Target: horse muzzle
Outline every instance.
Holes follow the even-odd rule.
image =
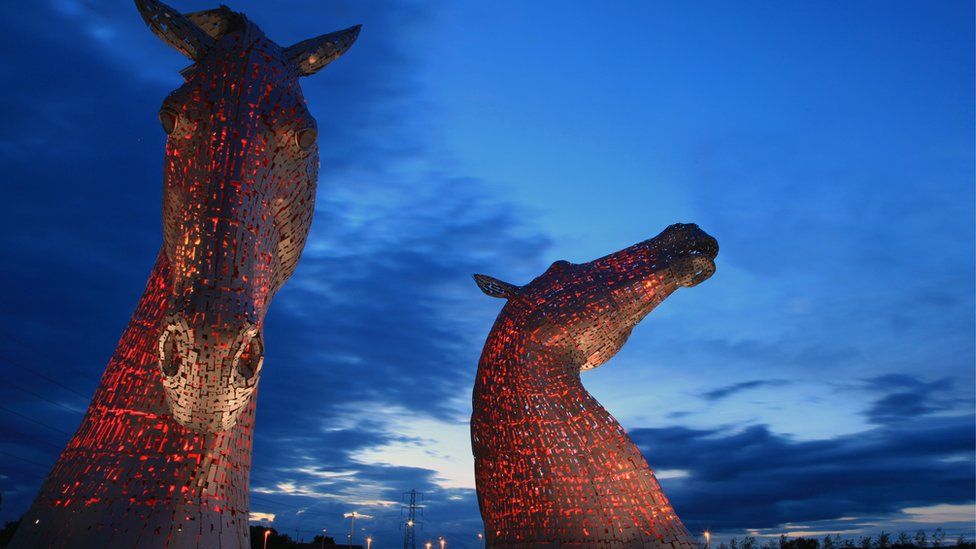
[[[207,432],[225,431],[236,425],[239,416],[250,402],[256,389],[263,363],[264,349],[263,337],[258,326],[249,321],[228,329],[214,329],[208,326],[191,326],[181,314],[168,316],[158,339],[158,368],[162,379],[167,405],[174,419],[183,426],[196,431]]]

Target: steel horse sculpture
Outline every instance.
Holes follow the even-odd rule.
[[[579,371],[595,368],[613,357],[625,343],[634,327],[677,288],[694,286],[713,275],[719,244],[695,225],[672,225],[656,237],[588,263],[555,262],[545,273],[521,288],[480,274],[474,278],[486,295],[508,299],[488,336],[479,365],[474,389],[471,428],[478,498],[489,548],[689,548],[698,547],[670,505],[647,462],[621,426],[582,386]]]
[[[156,0],[135,0],[139,13],[157,36],[194,62],[182,72],[186,82],[166,98],[158,115],[167,136],[163,184],[163,244],[145,292],[105,372],[82,423],[51,471],[17,532],[13,547],[183,547],[238,548],[248,547],[248,488],[257,387],[265,354],[261,328],[270,301],[292,273],[303,250],[313,213],[319,162],[315,122],[306,107],[297,78],[315,73],[342,55],[358,37],[358,26],[282,48],[267,38],[253,22],[225,7],[185,15]]]

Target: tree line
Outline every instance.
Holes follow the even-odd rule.
[[[788,538],[784,535],[776,539],[770,539],[762,542],[751,536],[740,539],[734,537],[727,542],[720,542],[715,549],[914,549],[976,549],[976,543],[970,542],[962,534],[953,543],[946,543],[946,533],[939,527],[930,536],[923,530],[918,530],[914,535],[901,531],[895,538],[889,533],[882,531],[876,537],[864,536],[853,538],[843,538],[838,534],[825,536],[821,539],[816,537],[802,537]]]

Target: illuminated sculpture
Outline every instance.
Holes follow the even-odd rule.
[[[672,225],[658,236],[589,263],[554,262],[546,272],[525,286],[516,286],[482,275],[474,275],[479,287],[490,296],[508,299],[487,340],[479,364],[474,392],[471,428],[478,498],[489,547],[521,547],[690,548],[698,546],[678,518],[641,453],[615,419],[583,388],[579,371],[595,368],[613,357],[625,343],[634,327],[677,288],[694,286],[713,275],[718,243],[695,225]]]
[[[163,205],[163,245],[143,296],[113,356],[81,424],[56,463],[16,534],[15,547],[248,547],[248,487],[257,386],[264,353],[261,328],[270,301],[292,273],[304,247],[313,212],[319,160],[315,122],[306,107],[297,78],[314,73],[342,55],[358,37],[359,26],[280,48],[243,15],[222,8],[184,15],[155,0],[135,0],[141,15],[157,36],[195,62],[182,72],[186,82],[166,98],[158,115],[168,136],[164,166]]]

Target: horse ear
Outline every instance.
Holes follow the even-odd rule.
[[[508,299],[518,294],[521,289],[517,286],[486,275],[476,274],[473,276],[480,289],[487,295],[492,297]]]
[[[203,57],[213,46],[214,40],[203,30],[183,15],[171,7],[157,0],[135,0],[136,6],[144,20],[154,34],[166,43],[192,60],[196,61]]]
[[[307,76],[315,73],[345,53],[355,42],[361,29],[361,25],[357,25],[347,29],[327,34],[300,42],[284,49],[284,55],[286,59],[295,69],[299,76]]]

